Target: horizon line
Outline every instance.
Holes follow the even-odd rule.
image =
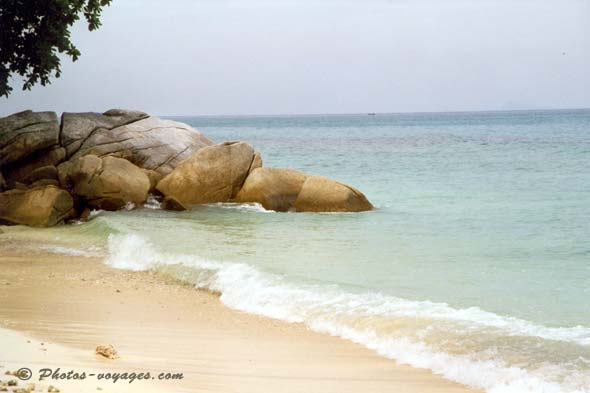
[[[361,112],[339,113],[288,113],[266,114],[257,113],[253,114],[180,114],[158,114],[159,117],[270,117],[293,116],[347,116],[370,115],[378,116],[383,115],[425,114],[443,114],[447,113],[451,114],[470,113],[488,113],[511,112],[530,112],[553,111],[575,111],[590,110],[590,107],[568,107],[566,108],[545,108],[523,109],[489,109],[477,110],[425,111],[413,111],[391,112]]]
[[[440,114],[496,113],[517,112],[537,112],[580,111],[590,110],[590,107],[565,107],[561,108],[540,108],[518,109],[491,109],[469,110],[451,110],[447,111],[443,110],[419,111],[381,112],[359,112],[323,113],[319,112],[315,113],[279,113],[273,114],[255,113],[251,114],[245,113],[209,114],[152,114],[152,116],[163,117],[163,118],[170,117],[180,118],[185,117],[282,117],[291,116],[295,117],[300,116],[363,116],[370,115],[381,116],[385,115]],[[91,110],[83,112],[61,111],[42,109],[35,110],[35,109],[26,108],[16,112],[4,113],[0,110],[0,118],[28,110],[39,112],[49,111],[57,113],[87,113],[85,112],[103,113],[102,111],[93,111]],[[114,109],[133,110],[143,111],[140,109],[128,109],[120,107],[112,107],[106,110]]]

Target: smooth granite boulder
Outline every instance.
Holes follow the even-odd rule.
[[[157,190],[166,197],[175,199],[183,205],[222,202],[226,202],[235,197],[249,172],[255,157],[253,148],[245,142],[227,142],[203,148],[188,159],[179,164],[173,171],[158,183]]]
[[[213,144],[209,139],[193,128],[183,123],[151,117],[141,112],[134,112],[119,110],[110,110],[101,115],[97,114],[63,114],[62,144],[67,148],[68,157],[75,158],[90,154],[100,156],[112,155],[124,158],[141,168],[155,171],[163,175],[167,175],[182,161],[190,157],[200,149]]]
[[[60,138],[61,145],[66,149],[67,157],[70,157],[77,152],[87,139],[96,133],[101,133],[112,130],[118,127],[149,117],[146,113],[138,111],[116,110],[110,110],[103,114],[91,112],[77,113],[70,113],[64,112],[61,117],[62,127]]]
[[[33,112],[29,110],[11,115],[0,119],[0,168],[31,155],[37,151],[57,144],[59,136],[59,125],[56,113],[52,112]]]
[[[236,197],[235,201],[240,203],[253,202],[260,203],[265,209],[283,212],[293,210],[295,202],[308,175],[297,170],[281,168],[257,168],[250,173]]]
[[[295,210],[299,212],[356,212],[372,210],[373,206],[361,192],[349,186],[327,178],[319,176],[309,176],[305,181],[295,202]]]
[[[0,194],[0,222],[7,224],[17,224],[44,227],[56,225],[73,216],[74,212],[73,205],[73,199],[67,192],[54,186],[47,186],[24,190],[11,190]]]
[[[58,173],[61,186],[83,201],[84,206],[95,209],[117,210],[123,207],[128,203],[141,204],[145,202],[150,188],[150,180],[143,170],[126,160],[114,156],[99,157],[92,155],[88,155],[68,161],[58,166]]]

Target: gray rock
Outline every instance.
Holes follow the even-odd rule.
[[[59,126],[57,116],[54,112],[33,112],[30,110],[18,113],[0,119],[0,167],[4,166],[27,157],[39,150],[58,144],[59,130]]]
[[[91,112],[81,113],[70,113],[64,112],[62,115],[62,129],[60,137],[60,143],[66,150],[67,157],[70,157],[77,152],[87,139],[97,133],[101,133],[112,130],[116,128],[149,117],[146,113],[136,111],[110,110],[103,114]]]
[[[113,110],[101,115],[79,114],[64,114],[63,123],[62,142],[68,151],[68,156],[75,158],[90,154],[100,156],[111,155],[126,159],[141,168],[155,171],[163,175],[167,175],[182,161],[190,157],[200,149],[213,144],[209,139],[193,128],[183,123],[151,117],[139,112],[132,112]],[[84,125],[82,132],[79,125]]]

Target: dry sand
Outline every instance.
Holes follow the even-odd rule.
[[[53,385],[65,392],[127,391],[146,392],[337,392],[456,393],[473,391],[434,375],[428,371],[399,365],[360,346],[341,339],[311,332],[303,326],[250,315],[226,308],[215,295],[152,273],[117,270],[104,265],[97,259],[38,253],[7,251],[0,246],[0,327],[0,380],[16,379],[3,373],[27,366],[34,372],[31,381],[18,383],[20,388],[33,381],[37,390]],[[149,372],[154,379],[113,383],[87,375],[108,372]],[[87,372],[86,380],[48,380],[38,383],[39,368],[67,371]],[[120,359],[106,360],[93,352],[98,344],[111,344],[119,351]],[[162,372],[183,373],[183,379],[158,381],[157,377]]]

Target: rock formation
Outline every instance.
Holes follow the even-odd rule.
[[[82,113],[63,113],[61,119],[62,127],[60,137],[60,143],[66,150],[67,157],[70,157],[81,149],[80,148],[88,141],[87,140],[97,134],[111,133],[114,129],[137,121],[149,117],[146,113],[136,111],[110,110],[102,114],[90,112]]]
[[[32,154],[37,151],[58,144],[59,126],[56,113],[50,112],[40,112],[24,111],[0,119],[0,166],[4,166],[22,159]]]
[[[295,202],[307,177],[305,173],[291,169],[275,168],[256,168],[248,177],[244,183],[242,188],[235,198],[235,202],[256,202],[261,204],[265,209],[283,212],[294,209]]]
[[[297,198],[294,206],[296,211],[315,212],[357,212],[370,210],[374,209],[363,193],[345,184],[320,176],[309,176],[305,181]]]
[[[73,200],[69,193],[55,186],[47,186],[32,189],[22,190],[12,190],[0,193],[0,223],[11,224],[17,224],[33,226],[52,226],[63,222],[74,215],[73,204]]]
[[[240,189],[249,172],[255,157],[254,149],[246,142],[226,142],[220,144],[206,147],[200,150],[191,157],[181,163],[168,175],[158,183],[157,188],[164,196],[175,199],[184,205],[219,202],[227,202],[234,198]]]
[[[143,114],[145,113],[116,110],[106,111],[103,115],[95,115],[86,113],[78,114],[63,114],[62,142],[67,151],[67,157],[75,158],[89,154],[100,156],[112,155],[127,159],[139,167],[144,169],[153,170],[163,175],[170,173],[180,162],[188,158],[200,149],[206,146],[212,145],[212,142],[198,131],[188,125],[170,120],[165,120]]]
[[[34,171],[45,166],[53,166],[55,167],[65,159],[65,149],[60,146],[56,145],[48,148],[36,151],[27,157],[21,160],[8,165],[4,166],[4,171],[11,176],[8,180],[10,184],[17,182],[25,183],[25,179]]]
[[[240,191],[235,198],[235,202],[258,202],[266,209],[275,211],[320,212],[359,212],[373,209],[373,207],[364,195],[359,191],[347,185],[319,176],[311,176],[293,169],[269,168],[260,168],[255,170],[249,175]]]
[[[58,169],[59,177],[61,186],[83,200],[85,206],[93,209],[118,210],[130,202],[138,205],[145,202],[150,188],[150,181],[145,172],[127,160],[111,156],[101,158],[93,155],[87,155],[61,164]]]
[[[60,125],[56,113],[24,111],[0,119],[0,223],[39,226],[57,225],[71,218],[88,216],[91,209],[118,210],[132,203],[138,206],[145,202],[149,193],[157,194],[163,209],[184,211],[194,204],[225,202],[258,202],[267,209],[278,211],[362,211],[372,209],[372,205],[360,191],[339,182],[290,169],[262,168],[262,155],[245,142],[226,142],[215,145],[198,131],[186,124],[157,118],[142,112],[115,109],[102,113],[63,113]]]

